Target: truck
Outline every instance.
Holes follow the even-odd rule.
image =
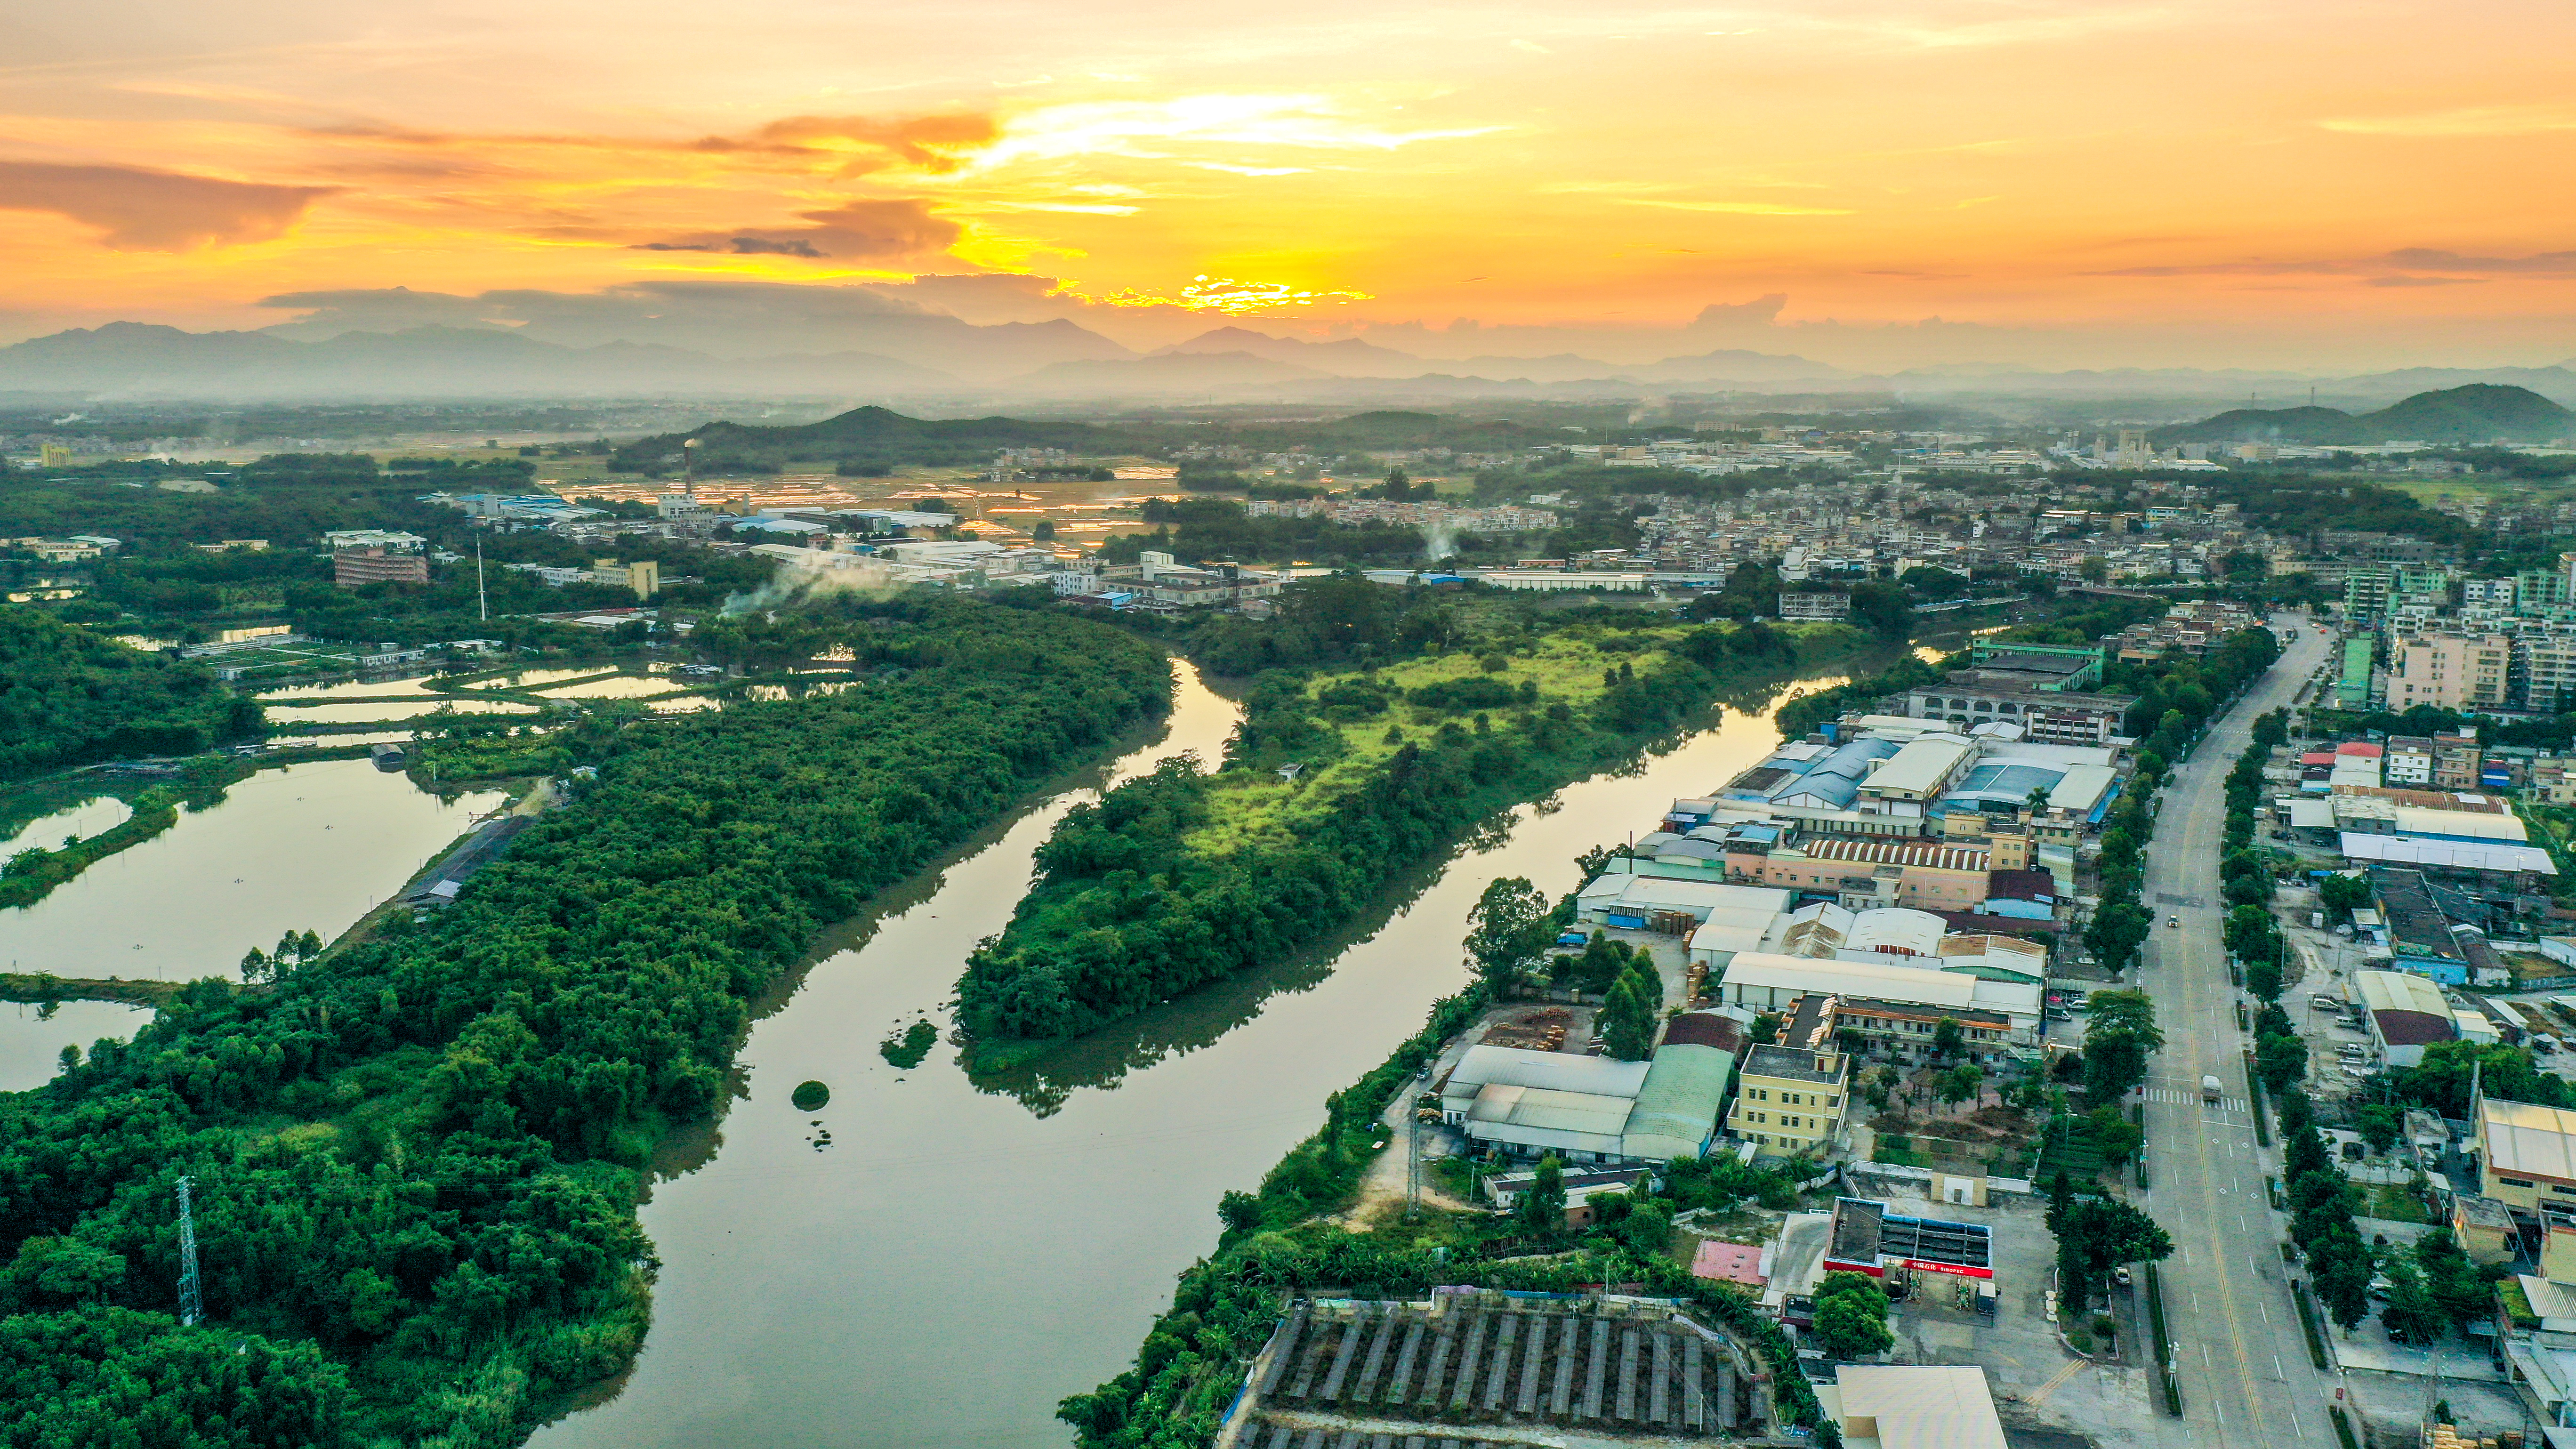
[[[2219,1105],[2223,1098],[2223,1084],[2215,1074],[2204,1074],[2201,1080],[2201,1096],[2205,1105]]]

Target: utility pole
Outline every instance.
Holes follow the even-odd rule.
[[[179,1218],[181,1266],[178,1288],[180,1322],[183,1327],[196,1325],[203,1317],[201,1286],[191,1200],[192,1178],[182,1175],[176,1183]]]
[[[480,620],[488,622],[488,602],[485,590],[483,555],[478,531],[476,538],[476,549],[478,600],[478,616]]]

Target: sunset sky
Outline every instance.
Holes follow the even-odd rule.
[[[286,322],[276,294],[399,287],[457,295],[725,277],[833,285],[994,271],[1050,277],[1087,324],[1141,346],[1233,319],[1274,332],[1369,332],[1387,324],[1673,329],[1711,305],[1786,294],[1731,343],[1818,355],[1884,324],[1978,323],[1961,349],[2058,365],[2373,366],[2547,364],[2576,356],[2576,19],[2566,0],[1985,3],[1438,5],[1309,0],[1274,18],[1254,7],[1144,0],[674,6],[654,0],[225,0],[20,4],[0,13],[0,341],[119,317],[202,328]]]

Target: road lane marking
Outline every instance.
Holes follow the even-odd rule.
[[[2091,1365],[2088,1359],[2077,1359],[2067,1364],[2023,1400],[2025,1404],[2035,1406],[2042,1403],[2064,1383],[2078,1372]]]

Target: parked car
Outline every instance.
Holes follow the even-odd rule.
[[[2132,1286],[2133,1281],[2131,1271],[2126,1265],[2115,1266],[2113,1277],[2114,1282],[2119,1286],[2125,1287]]]
[[[2167,924],[2168,928],[2178,928],[2180,924],[2180,919],[2178,914],[2173,914],[2168,916]]]
[[[2345,1076],[2358,1080],[2368,1080],[2375,1074],[2352,1066],[2345,1066],[2340,1068]]]
[[[2318,1009],[2331,1010],[2341,1013],[2346,1009],[2347,1004],[2338,998],[2321,994],[2311,996],[2311,1005]]]

